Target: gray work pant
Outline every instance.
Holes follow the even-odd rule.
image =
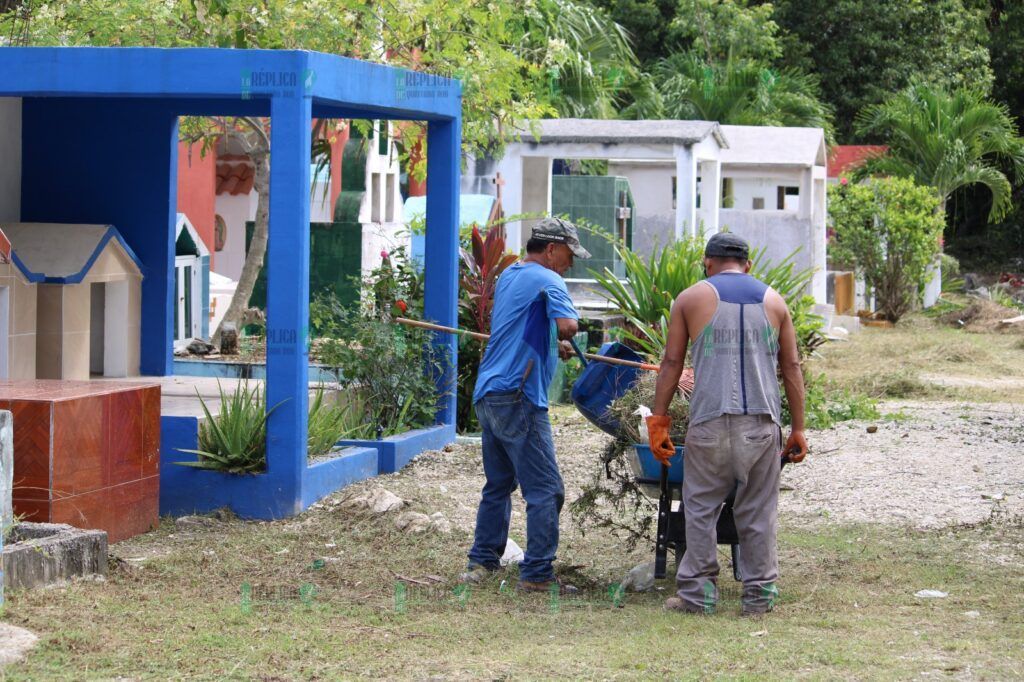
[[[686,550],[677,572],[678,595],[692,608],[712,613],[718,599],[717,578],[719,573],[716,524],[724,501],[735,486],[734,514],[740,545],[738,567],[743,586],[743,610],[750,612],[764,612],[772,609],[777,595],[778,566],[776,541],[781,442],[781,430],[767,415],[723,415],[690,427],[685,440],[685,469],[683,487],[683,503],[685,514]]]

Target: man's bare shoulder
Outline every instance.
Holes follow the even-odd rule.
[[[678,295],[676,300],[685,303],[695,303],[716,298],[713,289],[702,280],[692,285],[684,290]]]

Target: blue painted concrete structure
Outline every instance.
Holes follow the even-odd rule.
[[[178,117],[187,115],[270,116],[272,149],[267,316],[267,401],[279,406],[268,420],[266,474],[236,477],[173,466],[161,466],[162,512],[184,513],[229,504],[243,515],[269,519],[297,513],[321,496],[349,481],[377,473],[366,463],[377,454],[372,449],[312,466],[307,466],[308,294],[309,252],[310,134],[312,117],[426,120],[429,182],[426,216],[426,319],[453,326],[457,323],[457,265],[461,120],[461,86],[458,81],[331,55],[302,51],[69,47],[0,49],[0,97],[22,97],[22,222],[113,223],[143,264],[141,372],[148,375],[171,375]],[[166,447],[192,442],[194,425],[164,418]],[[436,343],[450,359],[438,380],[439,387],[454,386],[455,338],[438,336]],[[439,400],[437,424],[454,424],[456,396],[448,390]],[[52,132],[64,128],[74,120],[76,137],[74,146]],[[161,456],[170,462],[178,459],[171,448]],[[61,187],[60,201],[53,201],[52,187]]]

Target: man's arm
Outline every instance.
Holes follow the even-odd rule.
[[[678,296],[672,307],[669,324],[668,337],[664,354],[660,366],[661,367],[656,384],[655,401],[653,408],[653,415],[666,415],[672,400],[678,387],[679,379],[682,372],[689,339],[689,335],[683,310],[683,303],[685,292]]]
[[[791,432],[786,444],[785,452],[791,452],[790,459],[795,462],[801,461],[807,453],[807,445],[804,434],[805,426],[805,390],[796,338],[795,329],[791,316],[784,302],[780,303],[785,312],[780,329],[779,363],[791,416]]]
[[[555,318],[555,321],[557,329],[557,335],[559,340],[568,340],[573,338],[578,332],[578,322],[576,319],[568,318]]]

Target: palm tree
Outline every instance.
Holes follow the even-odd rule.
[[[549,91],[550,102],[561,117],[613,118],[623,117],[640,118],[655,116],[660,112],[660,97],[649,75],[642,72],[632,47],[630,33],[601,10],[579,0],[538,0],[525,6],[523,32],[516,51],[521,58],[540,69],[543,81],[541,86]]]
[[[793,69],[775,71],[754,62],[729,60],[720,64],[709,64],[693,53],[676,53],[660,61],[654,69],[664,100],[666,117],[682,119],[699,119],[737,125],[816,127],[825,129],[827,138],[831,139],[831,109],[819,99],[819,86],[815,77]]]
[[[1017,182],[1024,180],[1024,144],[1005,105],[988,100],[981,93],[966,89],[949,93],[939,88],[917,82],[882,103],[868,107],[856,119],[857,134],[876,137],[890,147],[888,153],[868,160],[858,171],[859,176],[886,175],[910,177],[920,184],[933,187],[941,200],[940,210],[945,214],[946,201],[955,190],[973,184],[984,184],[992,193],[993,200],[988,222],[999,221],[1012,207],[1010,181],[1000,167],[1000,163],[1008,163]]]

